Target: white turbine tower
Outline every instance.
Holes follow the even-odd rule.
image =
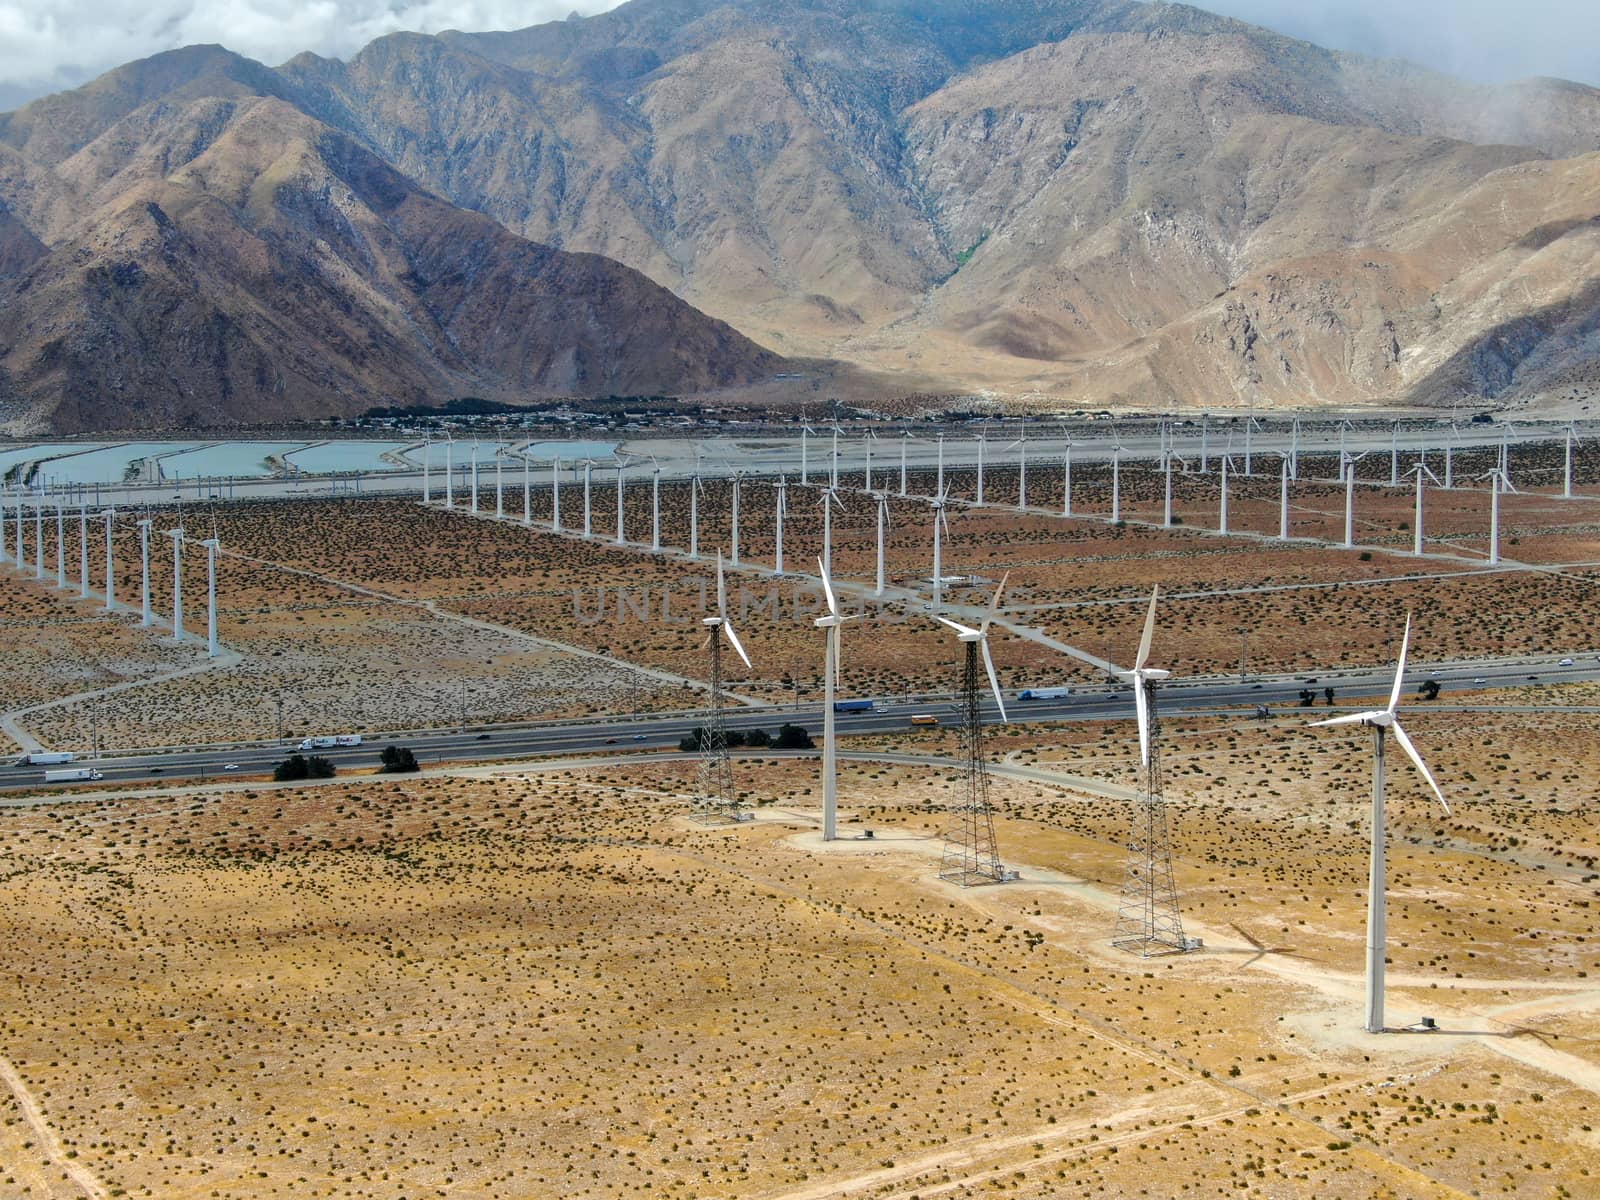
[[[1175,457],[1173,451],[1169,448],[1164,448],[1162,455],[1163,481],[1163,528],[1172,528],[1173,495],[1172,482],[1172,467]]]
[[[985,503],[984,473],[985,467],[986,428],[980,428],[976,441],[976,479],[975,506],[982,507]]]
[[[1280,489],[1279,521],[1279,539],[1287,541],[1289,537],[1290,485],[1292,474],[1292,459],[1290,454],[1281,451],[1277,453],[1282,457]]]
[[[1432,479],[1436,484],[1440,481],[1425,464],[1419,461],[1412,466],[1408,472],[1416,476],[1415,486],[1414,540],[1413,551],[1414,555],[1420,557],[1424,552],[1424,498],[1425,478]]]
[[[551,524],[552,532],[561,533],[560,488],[561,460],[558,454],[552,460],[552,511]]]
[[[935,495],[943,498],[946,494],[944,479],[944,433],[941,429],[937,435],[937,454]]]
[[[90,590],[90,565],[87,510],[86,500],[80,502],[79,527],[79,586],[80,598],[88,599]],[[4,520],[0,520],[1,527]]]
[[[1491,485],[1491,511],[1489,552],[1488,561],[1492,566],[1500,562],[1499,544],[1500,498],[1503,492],[1517,493],[1517,491],[1506,472],[1498,467],[1479,478],[1487,478]]]
[[[501,447],[497,444],[495,448],[494,458],[495,474],[496,518],[503,520],[504,516],[503,461]]]
[[[660,482],[661,470],[658,462],[652,456],[652,552],[660,553],[661,548]]]
[[[431,503],[431,436],[425,436],[423,444],[424,457],[423,462],[423,490],[422,503],[426,505]]]
[[[1122,449],[1119,438],[1114,443],[1112,454],[1111,505],[1110,522],[1117,525],[1121,520],[1120,497],[1120,457]]]
[[[774,575],[784,574],[784,550],[783,545],[784,523],[787,512],[787,486],[786,477],[781,474],[775,488],[775,507],[774,512],[775,532]]]
[[[523,479],[523,523],[525,527],[531,527],[532,522],[531,509],[531,458],[525,446],[522,456],[524,464]]]
[[[479,468],[478,459],[479,443],[475,440],[472,446],[470,458],[470,511],[473,515],[479,512]]]
[[[1396,712],[1402,688],[1411,621],[1408,614],[1394,681],[1386,707],[1314,722],[1314,726],[1365,725],[1374,731],[1374,755],[1366,958],[1366,1032],[1384,1032],[1384,1001],[1386,933],[1385,792],[1385,736],[1390,729],[1449,816],[1450,808],[1432,774],[1398,721]]]
[[[1392,427],[1390,465],[1390,487],[1399,487],[1398,449],[1398,435],[1399,421],[1394,421]]]
[[[1072,499],[1072,455],[1073,441],[1063,426],[1062,434],[1065,440],[1064,452],[1062,500],[1062,516],[1069,517],[1073,516]]]
[[[900,459],[900,471],[899,496],[904,499],[907,495],[907,449],[910,437],[909,431],[903,431],[901,436]]]
[[[703,491],[703,486],[699,470],[698,452],[696,467],[690,482],[690,534],[689,557],[698,560],[699,526],[699,498]]]
[[[809,486],[808,471],[808,438],[815,435],[815,431],[808,425],[802,424],[802,440],[800,464],[800,485]]]
[[[445,506],[453,509],[454,482],[453,469],[453,435],[447,428],[446,434],[445,493]]]
[[[839,458],[838,440],[842,431],[836,419],[832,425],[831,435],[830,480],[829,487],[834,490],[838,489]]]
[[[207,623],[207,657],[216,657],[218,651],[217,628],[216,581],[217,558],[220,550],[220,542],[214,530],[211,538],[204,539],[201,544],[205,547],[207,556],[208,590]]]
[[[1344,534],[1343,547],[1353,548],[1353,501],[1355,481],[1355,466],[1366,454],[1352,455],[1347,451],[1341,450],[1341,462],[1345,481]]]
[[[731,563],[736,567],[741,565],[740,544],[740,511],[742,472],[734,470],[731,476]]]
[[[1566,432],[1564,470],[1563,499],[1572,499],[1573,467],[1573,445],[1579,441],[1575,431],[1575,423],[1569,422]]]
[[[1004,449],[1017,449],[1019,454],[1018,464],[1019,474],[1018,501],[1017,506],[1018,511],[1025,511],[1027,507],[1027,449],[1026,426],[1024,422],[1019,438]]]
[[[166,536],[172,539],[174,550],[173,591],[173,641],[181,640],[183,632],[181,558],[181,552],[184,541],[184,530],[180,527],[166,531]]]
[[[948,500],[947,494],[942,494],[928,501],[934,512],[932,558],[933,574],[932,578],[933,592],[932,612],[937,614],[942,606],[942,589],[943,585],[942,562],[942,533],[948,532],[947,512]]]
[[[114,607],[114,542],[113,525],[115,514],[115,508],[103,509],[104,525],[105,575],[104,606],[106,611],[112,611]]]
[[[823,558],[830,577],[832,570],[832,518],[833,506],[837,505],[841,512],[847,512],[835,488],[830,487],[822,491],[821,504],[824,509],[824,547]]]
[[[989,801],[987,767],[983,746],[981,703],[983,689],[978,667],[980,660],[1002,721],[1008,720],[988,643],[989,630],[996,616],[1006,582],[1003,575],[977,629],[941,616],[934,618],[955,632],[964,649],[961,694],[962,698],[965,781],[952,798],[952,821],[944,840],[940,878],[964,886],[1003,882],[1009,877],[998,858],[992,808]]]
[[[592,458],[588,458],[583,461],[583,516],[582,537],[591,538],[593,533],[592,514],[592,471],[596,461]]]
[[[869,428],[863,437],[865,466],[864,471],[864,482],[863,491],[870,494],[873,490],[872,481],[872,445],[878,436]]]
[[[1291,435],[1289,455],[1289,473],[1292,480],[1298,481],[1298,455],[1300,435],[1300,418],[1294,417],[1291,423]]]
[[[876,548],[876,582],[875,595],[882,597],[885,590],[885,531],[890,523],[889,510],[889,496],[887,492],[878,492],[874,497],[877,503]]]
[[[1203,410],[1202,415],[1199,461],[1199,470],[1202,475],[1209,472],[1208,434],[1209,414]]]
[[[150,537],[153,523],[151,519],[145,518],[137,522],[140,535],[141,565],[141,625],[148,628],[152,623],[151,589],[150,584]]]
[[[626,545],[624,507],[624,473],[628,460],[626,456],[618,454],[616,458],[616,523],[614,545],[621,546]]]
[[[831,577],[823,561],[819,557],[818,564],[827,604],[828,613],[814,620],[814,625],[824,631],[825,641],[822,770],[823,774],[824,827],[823,836],[825,841],[836,840],[836,792],[837,784],[835,718],[836,693],[841,661],[840,628],[846,621],[854,619],[856,615],[847,616],[841,613],[831,582]]]
[[[1229,533],[1228,519],[1229,515],[1228,502],[1228,481],[1230,470],[1234,470],[1234,465],[1230,455],[1224,453],[1219,460],[1220,497],[1218,533],[1225,535]]]
[[[57,587],[64,590],[67,586],[67,561],[65,527],[65,512],[63,503],[58,499],[56,505],[57,555]]]

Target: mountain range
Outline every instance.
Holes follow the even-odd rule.
[[[1336,53],[1187,6],[1110,0],[635,0],[610,12],[508,33],[394,34],[344,62],[303,54],[272,70],[217,47],[191,47],[124,66],[87,85],[0,116],[0,427],[16,430],[209,425],[338,414],[468,394],[501,399],[751,390],[778,376],[826,370],[863,396],[915,391],[990,394],[1045,408],[1497,403],[1592,396],[1600,386],[1600,90],[1551,79],[1484,88],[1401,64]]]

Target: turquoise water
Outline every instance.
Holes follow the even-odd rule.
[[[582,441],[548,441],[530,444],[525,451],[526,455],[536,461],[550,461],[558,456],[563,462],[591,458],[603,458],[613,456],[619,444],[612,442]]]
[[[269,455],[283,455],[307,444],[302,441],[276,442],[255,442],[251,441],[215,444],[170,455],[161,459],[161,466],[167,480],[192,479],[198,476],[264,477],[273,473],[266,462]]]
[[[102,448],[106,443],[77,443],[73,444],[39,444],[0,450],[0,479],[13,467],[22,463],[64,454],[75,454]],[[43,473],[48,474],[53,473],[54,468],[49,468]]]
[[[289,462],[303,472],[312,474],[356,472],[380,472],[396,470],[395,465],[381,458],[386,453],[395,453],[413,444],[401,441],[363,441],[334,441],[294,451],[289,457]]]
[[[53,461],[44,472],[59,482],[80,483],[112,483],[122,481],[131,462],[147,457],[195,448],[202,442],[159,442],[128,443]]]

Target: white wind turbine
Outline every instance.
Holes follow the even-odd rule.
[[[1121,522],[1120,499],[1120,457],[1122,450],[1120,439],[1113,434],[1114,445],[1112,453],[1111,508],[1110,520],[1113,525]]]
[[[1202,475],[1207,474],[1209,470],[1208,434],[1209,416],[1208,412],[1202,411],[1199,462],[1199,470]]]
[[[1372,1034],[1384,1031],[1384,1002],[1386,937],[1385,788],[1385,761],[1386,733],[1390,731],[1434,793],[1448,816],[1451,812],[1439,786],[1398,721],[1396,712],[1403,684],[1411,621],[1408,614],[1394,680],[1386,708],[1344,715],[1312,723],[1316,726],[1365,725],[1374,731],[1374,754],[1366,960],[1367,987],[1365,1029]]]
[[[447,427],[446,431],[445,498],[445,506],[453,509],[454,480],[453,475],[453,434]]]
[[[500,447],[497,443],[494,449],[496,514],[497,519],[504,520],[503,458]]]
[[[875,595],[882,597],[885,590],[885,531],[890,523],[889,510],[889,496],[886,491],[873,494],[877,504],[876,545],[876,582]]]
[[[697,786],[696,818],[740,820],[736,794],[733,789],[722,710],[722,636],[726,638],[748,670],[753,668],[727,613],[727,594],[720,548],[717,554],[717,614],[701,619],[709,634],[704,646],[711,651],[711,708],[701,748],[702,760]]]
[[[79,519],[79,586],[80,598],[87,599],[90,591],[90,570],[87,507],[86,500],[81,500]]]
[[[823,489],[820,502],[824,510],[824,547],[823,558],[831,578],[832,563],[831,559],[832,549],[833,508],[836,504],[841,512],[848,512],[834,487]]]
[[[863,437],[865,462],[863,491],[870,494],[873,490],[872,479],[872,444],[878,438],[874,430],[868,429]]]
[[[1390,465],[1390,487],[1399,487],[1398,449],[1398,437],[1399,421],[1394,421],[1392,427]]]
[[[815,431],[808,425],[802,424],[802,440],[800,464],[800,485],[809,486],[808,471],[808,438],[815,435]]]
[[[907,495],[907,449],[910,438],[910,431],[903,431],[901,436],[900,457],[900,471],[899,496],[904,499]]]
[[[858,614],[847,616],[841,613],[825,563],[819,557],[818,564],[828,609],[824,616],[814,619],[814,625],[825,632],[823,756],[824,840],[831,841],[836,839],[836,792],[837,784],[835,718],[836,693],[841,661],[840,630],[843,623],[856,618]]]
[[[1021,427],[1021,432],[1018,438],[1005,449],[1017,449],[1019,454],[1019,485],[1017,509],[1023,512],[1027,507],[1027,446],[1026,427],[1025,422]]]
[[[787,512],[787,484],[785,476],[781,474],[775,488],[775,507],[774,511],[775,535],[774,575],[784,574],[784,554],[783,543],[784,523]]]
[[[1367,454],[1352,455],[1347,451],[1341,450],[1341,461],[1345,481],[1344,534],[1343,547],[1353,548],[1353,501],[1355,481],[1355,466]]]
[[[423,445],[423,491],[422,502],[425,506],[431,503],[431,435],[425,435]]]
[[[151,589],[150,584],[150,538],[153,522],[149,517],[137,521],[140,535],[141,565],[141,625],[147,627],[152,624]]]
[[[735,567],[740,566],[740,516],[742,481],[742,472],[734,470],[731,476],[731,556],[730,560]]]
[[[652,456],[652,552],[660,553],[661,548],[660,482],[661,469],[656,459]]]
[[[948,532],[947,512],[948,500],[947,494],[942,494],[928,501],[934,511],[932,556],[933,562],[933,596],[932,611],[936,614],[941,610],[943,580],[942,569],[942,533]]]
[[[43,499],[36,499],[34,504],[35,546],[35,578],[42,581],[45,577],[45,569],[46,553],[43,512],[44,504]]]
[[[523,478],[523,523],[525,527],[531,527],[532,522],[531,513],[531,456],[527,453],[528,448],[524,447],[522,455],[524,465]]]
[[[1279,538],[1286,541],[1289,537],[1290,485],[1292,474],[1292,457],[1290,453],[1279,451],[1282,460],[1281,471],[1279,515],[1280,519]]]
[[[113,524],[115,516],[115,508],[103,509],[104,525],[105,574],[105,611],[114,610],[114,538]]]
[[[1163,528],[1172,528],[1173,493],[1172,484],[1172,466],[1176,457],[1171,448],[1163,448],[1162,458],[1163,480]]]
[[[842,431],[836,418],[831,429],[831,448],[829,484],[830,489],[837,490],[838,486],[839,460],[838,440]]]
[[[1244,473],[1247,477],[1253,474],[1252,448],[1252,433],[1262,427],[1253,413],[1247,416],[1244,428]]]
[[[582,534],[584,538],[590,538],[593,532],[591,499],[592,495],[592,471],[596,463],[592,457],[583,460],[583,521]]]
[[[1228,484],[1230,470],[1234,470],[1234,465],[1230,455],[1224,453],[1219,460],[1220,497],[1219,510],[1219,522],[1218,533],[1225,535],[1229,533]]]
[[[220,541],[214,527],[212,536],[200,542],[206,550],[207,562],[208,595],[207,616],[207,657],[216,657],[218,651],[217,628],[216,579],[217,558],[220,551]]]
[[[181,526],[167,531],[165,535],[172,539],[174,550],[173,589],[173,641],[180,641],[183,633],[181,554],[185,538],[184,532]]]
[[[690,481],[690,535],[689,558],[698,559],[699,527],[699,499],[703,491],[703,486],[700,473],[700,453],[697,448],[695,470]]]
[[[941,429],[937,435],[937,445],[936,482],[935,495],[942,498],[947,494],[944,481],[944,433]]]
[[[1062,436],[1064,440],[1064,459],[1062,501],[1062,516],[1069,517],[1073,516],[1072,499],[1072,456],[1073,440],[1063,425],[1062,430]]]
[[[1412,466],[1408,472],[1416,476],[1415,490],[1414,539],[1413,554],[1419,557],[1423,555],[1424,531],[1424,483],[1425,477],[1439,483],[1437,476],[1423,463],[1419,461]]]
[[[1291,435],[1289,455],[1289,473],[1291,479],[1297,481],[1298,477],[1298,454],[1300,434],[1300,418],[1294,417],[1291,423]]]
[[[1500,499],[1502,492],[1516,493],[1517,489],[1512,484],[1508,474],[1502,468],[1496,468],[1479,478],[1487,478],[1491,485],[1491,506],[1490,539],[1488,562],[1492,565],[1500,563],[1499,543]]]
[[[1148,767],[1150,761],[1151,741],[1151,696],[1155,683],[1170,677],[1170,670],[1146,667],[1152,645],[1159,586],[1153,588],[1150,603],[1133,667],[1118,673],[1131,684],[1134,690],[1140,749],[1141,767]]]
[[[1575,423],[1569,422],[1566,432],[1564,467],[1563,499],[1572,499],[1573,467],[1573,447],[1579,440],[1575,431]]]
[[[1009,722],[988,643],[988,633],[998,611],[1003,591],[1009,576],[1008,572],[1002,576],[978,629],[939,615],[936,620],[956,632],[959,641],[965,646],[969,664],[967,670],[969,676],[975,677],[975,661],[979,654],[1002,722]]]
[[[479,471],[478,458],[479,444],[475,439],[471,448],[470,464],[470,512],[475,515],[479,510]]]
[[[65,525],[65,510],[62,501],[58,499],[56,505],[57,547],[57,588],[62,589],[67,588],[67,563]]]
[[[621,546],[626,545],[624,507],[624,473],[629,461],[627,455],[617,454],[616,459],[616,520],[614,545]]]
[[[561,533],[560,488],[561,460],[558,453],[552,460],[552,478],[551,482],[552,508],[551,527],[553,533]]]

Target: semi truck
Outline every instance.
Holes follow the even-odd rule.
[[[1059,699],[1072,695],[1071,686],[1053,687],[1025,689],[1020,692],[1018,698],[1023,701]]]
[[[362,745],[362,735],[317,735],[304,738],[297,746],[297,750],[304,751],[342,747],[354,747]]]
[[[102,772],[92,767],[72,767],[56,770],[46,770],[44,777],[45,783],[53,783],[87,781],[99,780],[103,778]]]
[[[56,765],[74,762],[76,755],[71,752],[33,752],[21,754],[15,761],[15,766],[44,765]]]
[[[874,701],[870,699],[856,699],[852,700],[836,701],[833,706],[836,713],[851,712],[869,712],[874,710]]]

